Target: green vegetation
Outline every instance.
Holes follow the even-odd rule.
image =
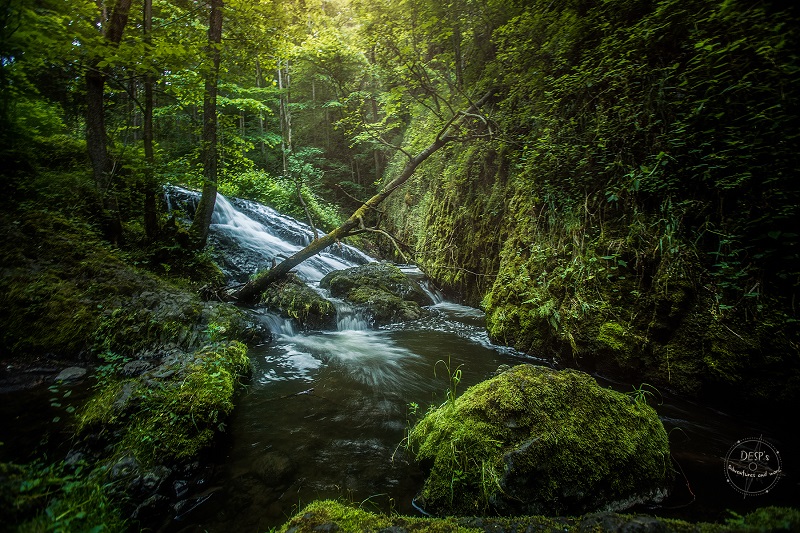
[[[398,530],[426,533],[452,532],[535,531],[549,532],[626,531],[645,528],[678,533],[753,533],[767,531],[791,531],[800,524],[800,512],[792,509],[770,507],[761,509],[725,524],[695,523],[672,519],[656,518],[638,515],[625,515],[610,513],[601,513],[569,518],[549,518],[541,516],[523,516],[511,518],[415,518],[396,515],[388,516],[374,513],[333,501],[314,501],[302,509],[278,531],[300,533],[325,530],[341,531],[346,533],[367,531]]]
[[[497,87],[492,117],[498,132],[492,139],[479,139],[435,153],[400,195],[388,200],[391,231],[415,250],[415,260],[444,288],[457,291],[486,310],[491,339],[534,354],[557,353],[564,364],[594,367],[690,395],[767,404],[770,397],[795,402],[800,398],[796,300],[800,282],[797,234],[785,228],[798,214],[797,152],[790,147],[797,138],[797,13],[772,3],[659,0],[654,2],[530,2],[497,8],[491,1],[482,5],[482,29],[456,8],[440,13],[436,27],[461,28],[461,53],[470,53],[470,71],[463,74],[476,87]],[[430,137],[432,110],[415,103],[401,146],[411,154]],[[437,42],[437,32],[420,32],[417,37],[438,52],[427,64],[438,72],[454,72],[454,44]],[[389,166],[386,180],[396,173],[405,156],[397,154]]]
[[[427,298],[408,278],[398,267],[389,263],[369,263],[365,265],[329,273],[321,280],[320,287],[330,289],[332,296],[341,297],[354,304],[363,307],[373,322],[379,325],[393,322],[419,319],[424,314],[420,306],[428,303]]]
[[[336,310],[331,302],[323,298],[294,274],[290,274],[281,282],[273,286],[263,296],[263,301],[269,308],[278,312],[286,317],[295,319],[301,327],[311,329],[323,329],[336,327]]]
[[[146,465],[194,458],[203,450],[211,445],[216,432],[224,431],[226,417],[232,412],[234,395],[240,376],[250,373],[246,346],[234,341],[207,345],[191,354],[175,358],[134,379],[112,380],[108,383],[102,383],[98,391],[78,414],[78,433],[113,434],[113,455],[130,454],[142,464]]]
[[[591,376],[573,370],[557,371],[530,365],[519,365],[468,389],[456,400],[452,390],[448,392],[449,400],[426,414],[408,433],[407,443],[418,461],[433,465],[418,499],[427,511],[438,515],[527,514],[577,514],[600,508],[623,509],[634,503],[663,498],[672,477],[667,436],[655,412],[646,402],[632,401],[625,395],[599,387]],[[456,385],[457,369],[451,378]]]
[[[116,507],[125,491],[107,476],[114,463],[129,458],[142,465],[189,461],[211,445],[232,409],[236,386],[248,369],[245,345],[252,335],[243,313],[230,305],[203,301],[226,281],[208,250],[160,203],[161,186],[174,183],[252,198],[328,231],[342,224],[341,209],[356,210],[359,238],[380,233],[385,256],[412,257],[440,287],[484,308],[492,341],[642,384],[627,395],[599,394],[594,402],[628,416],[619,457],[648,445],[654,455],[641,471],[664,476],[665,443],[640,441],[640,429],[658,433],[649,403],[659,389],[720,402],[796,406],[800,400],[800,334],[797,311],[800,282],[800,192],[797,119],[800,84],[798,9],[775,0],[609,0],[307,1],[227,0],[219,11],[197,2],[6,0],[0,13],[0,223],[0,360],[77,362],[94,368],[95,396],[77,412],[77,444],[86,445],[95,466],[3,465],[3,506],[24,530],[119,530]],[[503,465],[510,461],[525,472],[540,453],[568,478],[540,488],[543,501],[579,499],[557,492],[582,481],[599,484],[605,461],[593,475],[569,445],[557,454],[554,429],[534,416],[543,404],[560,420],[585,423],[557,438],[581,450],[610,433],[608,420],[555,390],[547,399],[494,379],[456,399],[460,373],[448,365],[449,398],[409,433],[407,442],[434,467],[424,498],[434,507],[468,513],[514,506]],[[324,279],[334,294],[368,309],[375,323],[419,318],[426,301],[393,266],[368,265],[361,270]],[[290,278],[263,299],[270,307],[314,329],[332,321],[333,308]],[[359,521],[389,528],[383,518],[320,504],[308,513],[348,529]],[[399,191],[369,208],[361,203],[398,176],[429,146],[436,147]],[[797,521],[793,513],[767,509],[730,525],[747,529],[775,520]],[[582,374],[567,372],[549,377],[566,388],[589,388]],[[211,12],[224,18],[218,46],[210,42]],[[607,488],[610,500],[627,498],[632,479]],[[405,522],[406,529],[451,528],[454,522]],[[507,424],[493,429],[479,412],[489,412]],[[478,110],[470,106],[484,94],[489,99]],[[529,413],[510,418],[500,407]]]
[[[17,523],[17,531],[125,531],[126,523],[120,513],[118,504],[112,496],[118,489],[113,482],[109,482],[103,469],[94,469],[84,464],[70,466],[33,464],[24,466],[0,462],[0,513],[3,517],[5,528]]]

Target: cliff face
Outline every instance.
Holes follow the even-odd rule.
[[[800,243],[792,228],[800,210],[800,181],[796,180],[798,79],[796,13],[779,11],[768,3],[754,7],[738,2],[660,0],[656,2],[574,2],[563,8],[536,1],[492,31],[493,55],[474,84],[498,87],[491,118],[497,125],[495,137],[447,147],[427,161],[405,189],[387,201],[390,229],[416,249],[416,261],[438,284],[485,309],[491,339],[531,353],[558,358],[566,364],[607,371],[692,395],[735,396],[742,401],[798,401],[800,366],[796,305],[800,267]],[[420,108],[406,131],[404,144],[411,152],[425,137],[426,112]]]

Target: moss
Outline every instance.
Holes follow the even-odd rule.
[[[423,312],[419,304],[426,305],[432,303],[419,287],[413,284],[406,275],[397,266],[387,263],[371,263],[364,265],[330,273],[323,278],[320,283],[321,288],[328,288],[333,296],[344,298],[352,303],[363,307],[374,324],[386,324],[394,321],[413,320],[420,318]]]
[[[422,316],[422,310],[416,302],[408,301],[386,291],[370,287],[358,287],[350,291],[347,295],[347,300],[357,305],[364,305],[371,317],[373,322],[377,324],[386,324],[398,321],[416,320]]]
[[[482,531],[481,529],[465,527],[454,518],[440,519],[429,519],[394,516],[390,517],[373,513],[337,502],[329,500],[311,502],[278,530],[284,533],[303,533],[319,531],[338,531],[351,532],[378,531],[393,527],[408,531],[432,533],[459,532],[470,533]]]
[[[794,531],[800,524],[800,510],[770,507],[759,509],[740,519],[723,524],[703,523],[690,523],[685,521],[641,515],[626,515],[611,513],[601,513],[575,517],[555,518],[540,516],[520,516],[508,518],[473,518],[469,517],[425,518],[378,514],[331,500],[311,502],[287,521],[278,531],[282,533],[307,533],[323,531],[341,531],[346,533],[372,531],[403,531],[424,533],[455,532],[533,532],[646,531],[685,533],[751,533],[767,531]]]
[[[648,406],[634,403],[625,395],[599,387],[591,376],[575,371],[558,371],[521,364],[494,378],[470,388],[452,404],[446,404],[430,412],[409,433],[409,443],[419,461],[432,463],[431,471],[420,494],[428,509],[440,513],[473,514],[492,510],[503,513],[513,512],[552,513],[581,512],[602,507],[623,508],[637,500],[662,497],[671,476],[667,436],[655,412]]]
[[[209,446],[217,432],[223,430],[225,418],[231,413],[236,386],[240,378],[250,368],[246,347],[239,342],[233,341],[209,345],[150,371],[133,380],[111,381],[101,387],[79,414],[79,431],[84,433],[113,434],[112,446],[117,454],[129,452],[146,465],[161,461],[190,459]]]
[[[271,287],[264,293],[262,300],[269,308],[280,313],[286,317],[295,319],[302,327],[310,329],[324,329],[334,327],[336,322],[336,311],[332,303],[325,299],[294,275],[290,274],[280,283]]]

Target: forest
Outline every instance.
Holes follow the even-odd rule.
[[[6,203],[0,211],[0,530],[15,531],[790,531],[800,528],[800,443],[793,439],[793,414],[800,405],[800,149],[800,15],[794,2],[759,0],[0,0],[0,188]]]

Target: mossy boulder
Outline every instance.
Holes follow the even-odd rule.
[[[186,460],[195,458],[201,450],[211,445],[214,437],[224,427],[224,423],[234,407],[233,400],[240,378],[249,372],[250,365],[245,345],[237,341],[225,341],[208,344],[193,352],[188,353],[177,350],[165,355],[158,366],[131,379],[102,378],[98,391],[78,413],[78,434],[93,433],[110,439],[109,445],[118,452],[130,453],[143,464],[155,464],[165,461]]]
[[[324,298],[293,274],[289,274],[286,278],[279,283],[272,286],[263,294],[262,300],[270,309],[279,313],[285,317],[294,319],[305,329],[333,329],[336,325],[336,310],[332,303]]]
[[[423,315],[422,305],[426,305],[431,303],[422,290],[416,285],[395,265],[388,263],[370,263],[368,264],[329,273],[320,282],[320,287],[329,289],[332,295],[346,300],[364,309],[371,322],[377,325],[387,324],[393,322],[415,320]]]
[[[557,371],[527,364],[514,367],[467,390],[462,396],[431,411],[409,433],[409,444],[418,459],[431,470],[417,499],[427,511],[437,514],[578,514],[599,510],[621,510],[637,503],[660,500],[666,495],[672,478],[667,435],[655,411],[649,406],[633,397],[600,387],[590,375],[574,370]]]

